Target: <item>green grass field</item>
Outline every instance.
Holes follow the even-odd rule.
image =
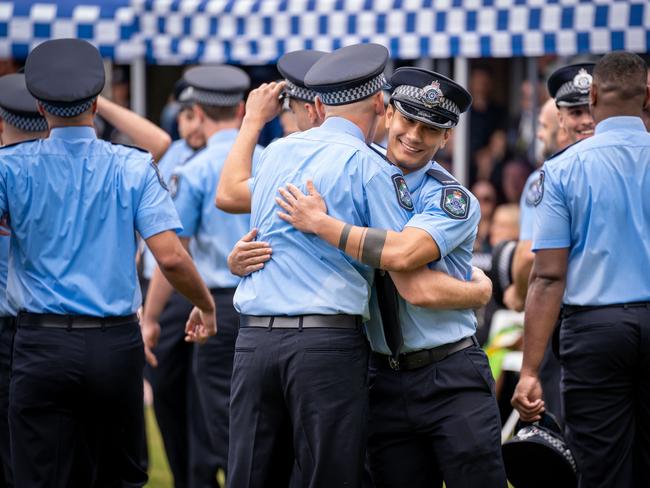
[[[149,481],[146,488],[173,488],[173,481],[165,453],[164,448],[152,407],[147,407],[145,413],[148,442],[149,462]]]

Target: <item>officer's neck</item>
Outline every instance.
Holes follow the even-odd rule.
[[[225,120],[217,121],[207,118],[206,118],[202,125],[202,131],[206,140],[208,139],[217,133],[226,130],[235,129],[239,129],[241,125],[241,118],[236,118]]]
[[[89,112],[84,113],[74,117],[57,117],[46,112],[44,114],[50,130],[57,128],[74,127],[83,127],[87,126],[94,129],[94,114]]]

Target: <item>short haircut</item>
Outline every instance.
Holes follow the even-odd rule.
[[[212,105],[198,104],[204,112],[208,118],[212,120],[217,122],[231,120],[235,118],[238,111],[239,105],[231,106],[216,106]]]
[[[607,54],[596,63],[593,74],[594,78],[594,82],[597,86],[599,92],[612,94],[622,100],[627,100],[645,96],[647,83],[647,66],[644,60],[636,54],[622,51],[618,51]]]

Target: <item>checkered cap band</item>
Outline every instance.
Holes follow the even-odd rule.
[[[359,86],[343,90],[324,93],[315,90],[320,97],[323,103],[327,105],[340,105],[349,104],[366,98],[381,90],[386,84],[386,80],[383,73],[382,73]]]
[[[589,90],[585,91],[576,87],[572,80],[561,85],[556,94],[555,98],[557,105],[567,107],[584,105],[589,104]]]
[[[240,92],[238,93],[221,93],[199,89],[191,87],[190,97],[196,103],[211,106],[215,106],[228,107],[237,105],[244,98],[244,94]]]
[[[288,93],[289,97],[298,99],[309,102],[313,102],[316,96],[316,92],[310,89],[296,85],[290,81],[286,79],[286,87],[285,91]]]
[[[15,114],[0,107],[0,119],[4,120],[8,124],[13,126],[24,132],[38,132],[47,131],[48,127],[46,120],[41,116],[29,117]]]
[[[422,101],[425,94],[424,90],[415,86],[405,85],[400,85],[393,92],[392,96],[408,103],[411,103],[428,108]],[[439,98],[438,103],[435,107],[439,107],[458,116],[461,114],[459,107],[452,101],[443,96]]]
[[[577,472],[576,462],[571,452],[567,446],[562,440],[542,429],[534,425],[531,425],[520,430],[515,437],[521,439],[527,439],[531,437],[539,437],[549,444],[567,460],[571,466],[573,471]]]
[[[44,101],[40,101],[45,111],[53,115],[60,117],[68,118],[77,116],[82,113],[88,110],[92,105],[95,99],[91,99],[84,102],[74,105],[67,105],[65,106],[52,104]]]

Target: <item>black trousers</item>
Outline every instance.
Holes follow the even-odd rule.
[[[14,487],[11,465],[9,433],[8,417],[9,395],[9,391],[11,372],[11,362],[13,342],[15,328],[14,317],[0,317],[0,488],[10,487]]]
[[[204,345],[196,345],[194,351],[194,373],[196,381],[198,404],[203,422],[193,424],[197,430],[193,436],[198,446],[193,463],[193,469],[196,474],[197,481],[191,488],[212,488],[217,486],[216,476],[219,469],[227,471],[228,461],[229,415],[231,380],[236,339],[239,327],[239,316],[233,305],[234,289],[211,289],[217,308],[217,334],[209,339]]]
[[[288,487],[295,461],[296,465],[292,486],[315,488],[345,487],[357,488],[361,485],[366,439],[367,411],[367,342],[360,328],[350,329],[320,328],[298,330],[242,327],[237,340],[233,371],[230,417],[229,487],[236,488]]]
[[[639,307],[601,308],[575,313],[563,319],[560,335],[560,358],[562,366],[562,390],[565,409],[566,439],[576,459],[580,476],[579,488],[608,487],[650,487],[650,305]]]
[[[143,394],[142,373],[144,362],[143,346],[139,325],[134,323],[102,329],[60,329],[18,326],[14,343],[12,375],[10,386],[9,420],[15,483],[16,487],[43,488],[73,488],[142,486],[148,478],[139,464],[143,428],[142,423]]]
[[[190,422],[203,423],[203,419],[197,419],[201,412],[196,407],[196,397],[195,386],[192,370],[193,344],[185,342],[185,324],[192,309],[191,303],[174,290],[160,317],[161,332],[158,344],[153,351],[158,360],[158,367],[147,370],[153,392],[155,414],[176,488],[187,488],[193,485],[190,481],[192,446]]]
[[[394,371],[371,360],[370,383],[370,405],[368,451],[372,476],[376,488],[440,488],[444,480],[447,488],[506,488],[507,484],[501,453],[500,432],[500,417],[494,393],[494,381],[484,352],[477,346],[472,346],[435,363],[412,371]]]

